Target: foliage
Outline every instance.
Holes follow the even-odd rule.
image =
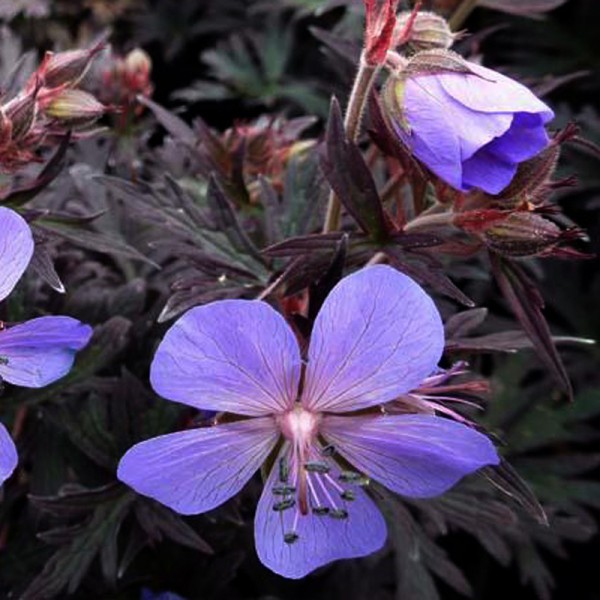
[[[341,117],[362,41],[362,3],[339,0],[210,0],[200,3],[147,0],[0,3],[2,91],[9,96],[22,88],[36,67],[36,52],[93,46],[110,27],[112,47],[90,69],[80,86],[99,95],[110,73],[117,85],[149,84],[102,101],[113,109],[93,136],[67,135],[35,150],[40,160],[2,178],[1,203],[19,211],[33,226],[37,250],[27,276],[1,310],[3,321],[17,321],[45,314],[66,313],[95,326],[95,336],[68,376],[42,390],[5,389],[1,415],[19,445],[20,470],[4,487],[0,513],[0,595],[27,598],[139,598],[141,589],[171,590],[187,598],[359,598],[372,597],[423,600],[469,596],[494,600],[523,589],[543,599],[568,598],[574,577],[554,557],[569,561],[576,544],[591,544],[597,529],[600,395],[597,348],[580,341],[600,337],[600,281],[594,260],[558,260],[566,255],[524,257],[498,253],[486,245],[484,231],[450,223],[451,228],[404,228],[437,200],[456,201],[421,172],[391,140],[376,97],[370,98],[364,136],[348,140]],[[482,402],[486,410],[460,409],[501,444],[504,465],[467,480],[442,498],[408,502],[379,487],[374,493],[390,524],[389,544],[375,556],[334,564],[295,584],[277,577],[260,566],[253,549],[252,518],[261,483],[257,477],[239,496],[206,515],[184,518],[126,488],[115,479],[116,462],[133,443],[154,435],[203,424],[211,416],[160,400],[148,385],[148,364],[169,322],[192,306],[221,298],[269,298],[303,333],[343,268],[362,265],[379,254],[428,288],[446,318],[447,361],[464,360],[490,380],[493,393]],[[595,0],[484,0],[465,23],[472,34],[459,41],[456,49],[469,58],[484,53],[486,63],[524,77],[558,112],[551,173],[558,160],[554,184],[535,187],[536,213],[566,232],[577,224],[587,230],[591,244],[580,235],[568,240],[569,258],[594,255],[600,240],[598,158],[600,119],[594,105],[600,56],[591,13]],[[133,69],[129,78],[115,80],[119,58],[141,45],[151,58],[152,73]],[[330,189],[341,199],[345,211],[340,231],[320,232]],[[432,0],[425,4],[449,17],[461,0]],[[585,140],[567,124],[577,121]]]

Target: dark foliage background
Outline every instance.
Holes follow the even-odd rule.
[[[167,0],[24,0],[0,3],[0,65],[4,79],[23,54],[19,69],[31,71],[44,50],[90,46],[100,35],[109,35],[115,56],[142,46],[152,60],[153,102],[145,110],[105,117],[106,131],[70,145],[61,171],[50,184],[8,199],[11,205],[52,211],[35,221],[37,262],[1,311],[10,322],[43,314],[69,314],[96,326],[95,338],[70,375],[44,390],[5,389],[1,415],[17,439],[21,462],[18,473],[5,485],[0,510],[0,597],[13,598],[139,598],[142,589],[175,592],[186,598],[387,599],[409,600],[526,597],[587,600],[600,599],[596,570],[600,549],[596,536],[600,504],[600,376],[598,347],[565,342],[558,346],[573,385],[575,401],[571,404],[520,333],[506,347],[521,347],[518,353],[487,352],[486,335],[519,328],[482,258],[449,261],[443,267],[454,283],[488,314],[478,311],[453,332],[462,358],[491,381],[492,392],[481,420],[503,445],[504,456],[530,485],[546,511],[550,525],[541,524],[540,509],[523,488],[512,500],[476,477],[437,501],[405,503],[385,496],[382,502],[393,525],[388,546],[373,557],[334,564],[299,582],[284,581],[261,566],[253,551],[252,517],[261,482],[258,475],[239,497],[209,514],[187,519],[132,493],[114,479],[119,458],[135,441],[202,422],[203,415],[158,399],[148,385],[148,367],[155,347],[173,318],[191,306],[221,297],[255,297],[287,263],[285,258],[266,258],[260,250],[285,238],[318,232],[328,191],[309,140],[322,139],[332,93],[345,103],[360,46],[363,3],[349,0],[205,0],[196,3]],[[485,0],[464,23],[471,34],[458,43],[457,50],[530,83],[557,112],[556,128],[575,120],[588,140],[600,145],[600,43],[597,0]],[[600,279],[597,260],[532,259],[526,262],[546,301],[545,314],[554,335],[600,339]],[[566,220],[587,229],[591,242],[581,248],[596,255],[600,249],[600,164],[592,149],[564,146],[558,176],[577,175],[578,184],[555,193]],[[301,263],[287,283],[290,290],[303,288],[328,267],[335,249],[334,242],[311,263]],[[105,54],[86,77],[85,85],[100,96],[109,92],[100,75],[114,64]],[[447,319],[465,308],[436,292],[436,301]],[[432,0],[425,4],[449,14],[458,1]],[[17,182],[33,182],[38,166],[18,174]],[[364,249],[353,245],[346,260],[359,263]],[[55,292],[61,280],[68,292]]]

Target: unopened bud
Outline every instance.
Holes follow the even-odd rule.
[[[48,88],[56,88],[66,84],[72,86],[80,81],[88,69],[93,59],[103,48],[103,44],[99,44],[92,48],[87,50],[75,50],[56,53],[47,53],[47,58],[43,66],[41,75],[43,78],[44,86]]]
[[[150,73],[152,66],[152,62],[150,57],[143,49],[135,48],[126,55],[125,60],[125,66],[128,71],[144,73],[147,75]]]
[[[399,14],[396,26],[396,36],[403,42],[409,46],[415,52],[426,50],[439,49],[446,49],[450,48],[456,39],[456,35],[452,33],[448,24],[442,17],[434,13],[425,11],[417,13],[405,39],[403,41],[403,32],[407,30],[412,18],[412,13],[407,11]]]
[[[482,237],[487,246],[499,254],[510,257],[532,257],[550,253],[557,244],[580,237],[580,232],[573,230],[562,230],[554,223],[537,214],[528,212],[513,212],[502,221],[492,225],[482,233]]]
[[[29,133],[33,126],[37,116],[38,108],[37,95],[40,88],[35,88],[22,95],[18,96],[5,105],[4,108],[6,117],[11,121],[12,129],[12,139],[18,141],[22,139]]]
[[[44,109],[45,114],[50,118],[56,119],[69,126],[83,125],[87,125],[91,124],[109,109],[100,102],[92,95],[84,91],[76,89],[64,89],[61,92],[50,98]]]
[[[10,144],[12,137],[12,129],[13,129],[11,120],[7,116],[4,110],[0,106],[0,150],[4,149]]]

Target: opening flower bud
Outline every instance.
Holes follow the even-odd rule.
[[[399,139],[412,155],[440,179],[456,189],[465,192],[478,188],[492,195],[500,194],[511,182],[520,164],[536,155],[548,146],[549,138],[543,126],[555,116],[551,109],[524,86],[501,74],[466,60],[446,49],[417,53],[399,72],[390,77],[382,93],[384,115],[391,133]]]
[[[408,39],[404,42],[414,51],[419,51],[435,49],[449,49],[455,41],[456,35],[452,33],[448,24],[442,17],[434,13],[424,11],[416,14],[412,23]],[[401,33],[407,30],[407,26],[413,18],[412,12],[407,11],[399,14],[397,18],[395,33],[396,38],[400,37]]]

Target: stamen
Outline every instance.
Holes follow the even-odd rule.
[[[329,512],[329,516],[332,518],[340,520],[347,519],[348,517],[348,511],[345,509],[336,509],[338,508],[334,509]]]
[[[338,480],[344,483],[349,483],[357,485],[363,487],[369,485],[371,479],[357,472],[351,471],[344,471],[338,476]]]
[[[284,496],[293,494],[296,492],[296,488],[294,486],[286,485],[281,485],[277,486],[272,487],[272,493],[275,495],[280,496]]]
[[[312,512],[317,516],[325,516],[329,514],[330,510],[330,508],[325,506],[316,506],[312,508]]]
[[[293,531],[289,531],[291,532],[285,532],[283,536],[284,542],[288,544],[292,544],[296,542],[299,538],[298,534]]]
[[[342,471],[338,477],[338,479],[344,483],[356,483],[362,476],[360,473],[352,471]]]
[[[282,456],[279,460],[279,479],[281,483],[287,483],[289,478],[289,466],[286,458]]]
[[[274,504],[273,505],[273,510],[280,512],[288,509],[293,507],[296,503],[295,499],[291,498],[288,498]]]
[[[350,501],[354,501],[356,499],[356,495],[354,491],[350,490],[344,490],[341,494],[341,498],[344,500]]]
[[[327,463],[319,461],[309,461],[304,464],[304,468],[309,472],[320,473],[325,474],[330,471],[330,467]]]

